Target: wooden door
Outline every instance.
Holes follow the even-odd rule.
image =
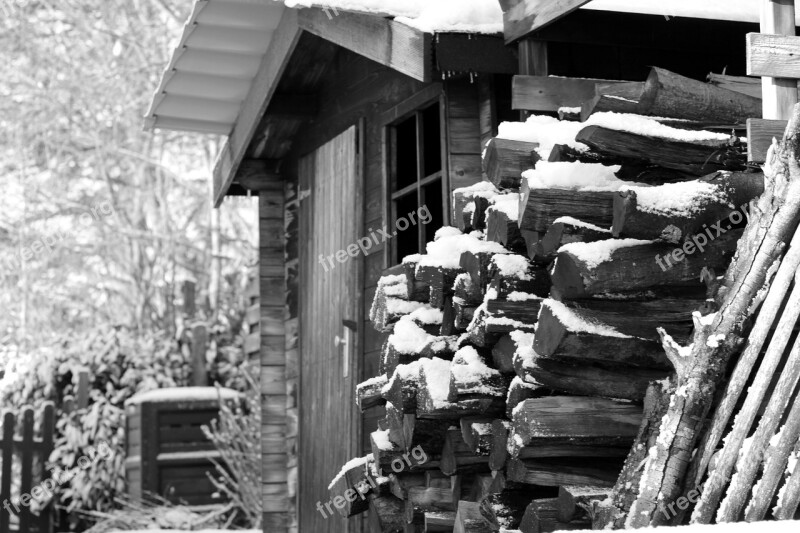
[[[345,321],[359,322],[360,297],[359,270],[362,260],[361,256],[349,257],[342,263],[334,257],[357,241],[362,207],[358,150],[357,127],[352,127],[299,162],[300,200],[301,299],[300,316],[300,405],[298,495],[300,533],[347,532],[347,523],[337,514],[331,517],[324,507],[330,498],[327,487],[342,465],[357,453],[359,417],[355,407],[354,391],[357,381],[356,354],[359,349],[356,331],[349,334],[349,346],[336,345],[336,337],[345,338]],[[322,503],[326,518],[318,509],[317,502]]]

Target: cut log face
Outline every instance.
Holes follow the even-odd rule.
[[[501,210],[489,209],[486,216],[486,236],[487,240],[497,242],[503,245],[510,250],[519,253],[524,253],[526,249],[526,244],[519,229],[518,220],[509,218],[508,214]]]
[[[557,519],[562,522],[569,522],[574,520],[589,519],[590,517],[588,510],[592,508],[592,502],[605,500],[612,491],[607,487],[589,486],[575,486],[567,485],[559,487],[559,494],[557,504]]]
[[[480,513],[480,504],[472,501],[459,501],[453,531],[453,533],[489,533],[491,530],[489,525]]]
[[[473,216],[476,210],[475,199],[480,198],[484,200],[479,207],[488,206],[488,200],[498,193],[497,189],[489,182],[484,181],[469,187],[457,189],[453,191],[453,219],[458,229],[465,233],[467,233],[475,229],[472,225]]]
[[[453,269],[429,266],[417,266],[415,279],[424,283],[430,290],[430,305],[435,308],[440,309],[444,309],[444,297],[453,295],[453,286],[456,276],[461,272],[457,269]]]
[[[620,237],[681,243],[705,232],[705,227],[711,227],[719,221],[724,221],[729,228],[732,223],[742,224],[749,217],[750,203],[763,193],[764,178],[762,173],[720,173],[700,181],[675,185],[667,185],[648,190],[637,188],[617,193],[614,199],[614,220],[612,231],[615,237]],[[676,196],[681,198],[680,205],[667,199]],[[681,191],[693,191],[689,196]],[[638,193],[647,195],[641,200]]]
[[[685,249],[696,252],[687,255],[684,248],[677,248],[662,244],[656,244],[646,241],[624,240],[585,244],[581,243],[564,246],[559,253],[552,273],[553,291],[560,298],[582,298],[609,293],[629,292],[661,286],[702,286],[702,274],[710,269],[718,271],[724,270],[731,260],[738,241],[742,234],[741,230],[727,231],[706,244],[702,253],[697,247]]]
[[[535,260],[542,262],[548,262],[555,258],[559,248],[563,245],[578,242],[595,242],[612,238],[611,230],[585,223],[571,217],[561,217],[554,222],[547,231],[541,241],[537,244]]]
[[[760,118],[762,114],[762,102],[759,98],[687,78],[660,68],[653,68],[647,80],[640,102],[640,108],[644,114],[707,122],[715,122],[719,124],[744,124],[748,118]]]
[[[425,282],[416,278],[417,261],[404,260],[402,264],[403,271],[406,277],[406,281],[408,300],[427,303],[430,297],[430,292],[428,287]]]
[[[516,406],[528,399],[544,397],[551,394],[551,391],[540,385],[526,382],[517,375],[511,382],[508,391],[506,402],[506,416],[510,419]]]
[[[533,231],[544,234],[556,220],[566,213],[577,219],[602,228],[610,228],[613,222],[613,199],[615,193],[603,191],[597,192],[580,191],[564,189],[531,189],[525,180],[520,187],[520,215],[519,226],[521,230]]]
[[[587,145],[593,150],[629,160],[638,160],[695,176],[703,176],[719,170],[741,171],[746,169],[747,155],[740,146],[730,146],[726,143],[721,143],[715,146],[700,145],[681,141],[674,141],[645,136],[606,128],[599,126],[588,126],[578,133],[576,140]],[[582,216],[575,216],[581,220],[590,221]]]
[[[596,84],[595,96],[590,100],[582,104],[581,115],[581,121],[586,121],[592,114],[600,112],[633,113],[632,114],[638,113],[639,109],[639,105],[645,86],[644,82],[627,82],[629,83],[607,84]]]
[[[462,437],[460,429],[452,428],[448,430],[444,445],[442,449],[442,456],[440,467],[443,474],[451,476],[457,473],[462,473],[467,470],[472,471],[488,471],[488,457],[484,455],[479,455],[467,445]]]
[[[521,176],[524,171],[534,167],[536,162],[540,159],[536,150],[539,144],[499,138],[493,138],[486,147],[483,159],[483,169],[490,182],[500,189],[516,189],[520,187]]]
[[[343,475],[339,475],[329,490],[332,500],[338,496],[343,497],[346,501],[342,507],[336,506],[337,511],[342,517],[347,518],[366,512],[368,508],[367,494],[371,491],[372,487],[368,482],[367,471],[364,463],[347,471]],[[352,496],[354,491],[358,496],[351,501],[345,496],[348,494]]]
[[[382,388],[389,383],[385,375],[381,375],[376,378],[371,379],[358,385],[356,389],[356,400],[361,412],[374,407],[384,405],[386,401],[382,394]]]
[[[625,334],[602,322],[593,317],[585,316],[578,310],[551,299],[545,299],[542,303],[534,346],[536,353],[543,357],[559,360],[587,360],[670,370],[671,366],[659,342],[655,339],[657,333],[654,327],[649,339],[645,339]]]

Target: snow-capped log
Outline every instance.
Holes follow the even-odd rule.
[[[591,520],[590,515],[588,510],[592,508],[594,502],[604,501],[611,494],[611,489],[607,486],[562,485],[559,489],[559,493],[557,501],[557,519],[561,522],[570,522],[574,520]],[[590,526],[585,529],[592,529]]]
[[[408,449],[412,450],[418,446],[422,448],[428,455],[438,457],[440,452],[444,445],[448,427],[459,422],[455,419],[451,420],[438,420],[419,418],[412,414],[407,414],[404,418],[404,427],[405,439],[408,444]]]
[[[458,508],[456,514],[455,523],[453,533],[490,533],[492,530],[486,522],[480,512],[480,504],[476,502],[463,500],[458,502]]]
[[[360,383],[356,388],[356,400],[361,412],[374,407],[384,405],[386,401],[382,394],[382,388],[388,384],[388,380],[385,375],[380,375],[376,377]]]
[[[508,249],[518,253],[525,253],[525,243],[518,225],[519,211],[519,193],[514,193],[495,196],[486,213],[486,239],[503,245]]]
[[[458,503],[460,488],[459,484],[448,479],[448,487],[443,487],[439,486],[411,487],[408,491],[405,501],[404,517],[407,524],[418,524],[423,525],[425,522],[425,514],[429,512],[444,511],[456,511]]]
[[[390,429],[380,429],[370,434],[370,439],[371,451],[374,459],[375,467],[380,471],[392,472],[391,466],[393,461],[397,464],[402,461],[406,472],[422,471],[426,470],[439,468],[440,457],[439,453],[429,453],[425,449],[427,461],[419,460],[413,455],[394,442],[389,439]]]
[[[509,451],[514,454],[514,449],[529,445],[536,438],[540,444],[548,439],[574,439],[580,444],[585,445],[596,443],[601,446],[615,446],[630,442],[637,434],[642,415],[642,407],[632,402],[593,397],[563,396],[551,396],[527,400],[518,405],[513,414],[512,429],[513,438],[509,444]]]
[[[595,242],[612,238],[612,233],[609,229],[586,223],[572,217],[566,216],[555,220],[539,242],[535,243],[535,259],[539,262],[546,263],[554,259],[561,246],[576,242]]]
[[[345,518],[348,518],[360,514],[368,510],[368,502],[365,496],[372,491],[372,486],[369,482],[367,476],[369,461],[369,456],[363,458],[355,459],[347,463],[339,474],[331,483],[328,488],[332,499],[338,495],[343,495],[348,491],[355,490],[359,496],[352,501],[348,499],[342,507],[336,507],[339,514]]]
[[[454,403],[448,400],[452,390],[454,390],[453,376],[450,371],[450,362],[437,358],[422,360],[419,386],[417,396],[417,407],[416,412],[418,418],[446,419],[457,419],[467,416],[483,415],[488,416],[496,416],[505,410],[504,397],[486,397],[460,400]]]
[[[426,512],[424,515],[424,524],[423,522],[424,531],[452,531],[455,525],[455,517],[456,513],[453,511],[436,511],[434,512]]]
[[[527,507],[519,527],[520,533],[549,533],[554,531],[577,530],[587,529],[590,525],[589,520],[577,520],[570,523],[565,523],[558,520],[558,498],[541,499],[533,500]]]
[[[595,96],[591,99],[583,103],[581,107],[581,121],[585,122],[592,114],[600,112],[610,112],[636,114],[639,110],[639,101],[641,100],[645,85],[643,82],[628,82],[624,83],[598,83],[595,87]]]
[[[480,347],[488,347],[494,345],[501,336],[515,330],[528,331],[532,332],[535,328],[535,322],[523,323],[507,317],[493,314],[488,311],[488,304],[483,304],[476,309],[472,322],[467,330],[469,342]]]
[[[657,337],[656,325],[647,339],[623,333],[593,317],[586,316],[580,310],[569,307],[561,302],[550,299],[542,301],[533,349],[540,357],[578,362],[587,361],[594,361],[653,368],[672,369]]]
[[[488,366],[483,358],[473,346],[464,346],[457,351],[453,358],[450,368],[451,377],[449,394],[447,399],[452,402],[456,402],[466,399],[494,397],[492,398],[505,398],[508,387],[508,380],[498,371]]]
[[[458,472],[469,471],[488,471],[488,456],[478,454],[464,441],[460,428],[452,427],[447,432],[444,445],[441,452],[440,470],[444,475],[453,476]]]
[[[507,476],[508,480],[531,485],[551,487],[557,487],[563,485],[593,485],[604,484],[611,486],[617,478],[622,464],[622,460],[616,461],[610,459],[599,462],[591,459],[579,458],[563,458],[527,459],[511,458],[507,466]]]
[[[457,275],[454,285],[454,298],[458,299],[460,303],[470,306],[478,306],[483,301],[484,293],[484,287],[473,283],[471,277],[465,273]]]
[[[513,254],[495,255],[489,269],[489,275],[491,279],[488,289],[495,292],[496,298],[507,299],[515,299],[511,295],[515,293],[520,293],[520,301],[525,300],[524,294],[533,295],[543,297],[548,295],[551,287],[550,276],[545,268],[534,266],[525,256]]]
[[[536,324],[542,299],[540,297],[526,293],[515,292],[510,295],[513,299],[505,299],[495,298],[486,300],[486,311],[493,317],[504,318],[524,324]]]
[[[516,366],[518,374],[523,380],[536,382],[554,391],[583,396],[596,396],[602,398],[617,398],[638,401],[642,400],[651,381],[663,379],[669,375],[669,371],[628,366],[597,364],[577,361],[573,363],[538,357],[533,360]]]
[[[508,392],[506,399],[506,414],[509,419],[512,418],[513,412],[517,405],[528,399],[544,397],[551,394],[550,390],[538,384],[529,383],[521,379],[519,376],[515,376],[509,385]]]
[[[498,191],[493,184],[487,181],[482,181],[470,186],[453,190],[453,219],[458,229],[465,233],[477,228],[472,226],[474,215],[477,220],[483,220],[483,213],[489,205],[489,200],[496,195]]]
[[[497,472],[504,469],[508,458],[508,441],[511,428],[511,422],[503,419],[495,419],[492,423],[492,441],[490,449],[489,462],[489,466],[492,471]]]
[[[661,295],[657,297],[646,293],[637,299],[617,300],[592,299],[564,301],[563,305],[582,318],[584,322],[604,324],[622,334],[646,340],[661,341],[657,329],[661,327],[678,342],[689,341],[693,327],[692,314],[695,310],[707,315],[705,308],[707,303],[701,291],[682,291],[673,296]],[[536,341],[541,341],[537,335]],[[537,348],[537,353],[543,355]],[[542,343],[547,339],[541,339]]]
[[[637,134],[595,125],[591,125],[581,130],[576,137],[576,141],[586,144],[593,150],[626,159],[638,160],[700,177],[719,170],[740,171],[746,169],[747,157],[746,151],[738,140],[718,141],[713,144],[707,141],[703,143]]]
[[[499,339],[492,348],[492,358],[493,366],[500,372],[505,375],[512,375],[515,373],[513,363],[513,356],[516,349],[516,345],[511,338],[509,334],[505,334]]]
[[[393,374],[398,365],[408,364],[421,358],[428,358],[437,357],[441,359],[451,359],[457,347],[458,338],[454,336],[436,336],[426,332],[423,328],[416,324],[411,315],[397,322],[392,333],[385,342],[383,346],[379,363],[379,372],[388,376]]]
[[[495,254],[486,252],[476,252],[466,251],[461,254],[459,262],[461,270],[469,275],[473,284],[482,287],[488,286],[489,280],[489,267]]]
[[[405,365],[398,365],[387,383],[381,388],[381,392],[385,400],[401,410],[405,413],[414,413],[416,410],[416,402],[417,390],[419,385],[420,367],[419,360]]]
[[[544,234],[555,221],[567,212],[575,218],[600,227],[610,228],[613,222],[613,203],[614,193],[610,191],[587,191],[553,188],[532,188],[524,180],[520,190],[520,213],[519,226],[521,230],[526,230]]]
[[[371,531],[378,531],[386,533],[405,533],[406,527],[404,508],[404,502],[390,493],[389,495],[369,497],[368,529]]]
[[[764,177],[762,173],[732,173],[724,172],[695,181],[667,184],[655,187],[632,187],[616,194],[614,198],[614,217],[612,231],[614,237],[642,239],[656,239],[674,243],[681,243],[705,232],[705,227],[711,227],[719,221],[725,221],[727,230],[731,224],[745,222],[749,217],[749,203],[764,192]]]
[[[662,286],[701,286],[704,272],[710,269],[721,271],[727,267],[736,249],[736,245],[742,234],[742,230],[724,230],[724,234],[708,241],[701,251],[691,243],[687,243],[685,248],[677,248],[673,245],[657,243],[645,240],[627,239],[615,239],[590,243],[576,243],[565,245],[560,249],[551,275],[554,298],[584,298],[607,293],[628,292]]]
[[[459,333],[465,331],[473,320],[475,311],[478,306],[465,305],[458,301],[454,298],[452,302],[453,316],[453,324],[454,330],[458,331]],[[443,322],[443,329],[445,325]]]
[[[486,146],[483,157],[483,170],[489,180],[499,189],[516,189],[520,187],[521,176],[524,171],[534,167],[540,158],[537,151],[539,145],[535,143],[498,138],[492,138]]]
[[[402,264],[402,268],[406,277],[407,291],[407,300],[426,303],[430,301],[430,291],[428,285],[423,281],[416,278],[416,270],[419,256],[411,256],[404,259]]]
[[[477,455],[488,456],[491,446],[492,438],[491,431],[492,419],[484,417],[465,417],[460,420],[460,427],[462,438],[470,451]]]
[[[643,114],[719,124],[743,124],[750,118],[762,118],[762,102],[760,98],[718,87],[714,85],[684,77],[664,69],[653,67],[646,82],[640,101],[640,109]]]

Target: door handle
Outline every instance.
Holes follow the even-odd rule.
[[[343,366],[342,371],[344,379],[349,376],[350,358],[350,347],[352,338],[352,334],[356,331],[356,325],[354,321],[347,320],[343,320],[342,336],[335,336],[334,341],[335,346],[341,349],[342,353]]]

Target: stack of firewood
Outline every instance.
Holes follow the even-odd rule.
[[[485,181],[453,193],[454,226],[440,229],[424,254],[408,257],[380,280],[370,316],[376,329],[389,334],[381,353],[380,375],[358,386],[357,397],[361,410],[384,405],[386,414],[371,437],[372,455],[346,466],[330,487],[332,497],[342,496],[340,513],[347,517],[367,511],[372,532],[429,531],[484,532],[506,529],[533,532],[591,528],[597,503],[607,499],[630,457],[648,452],[639,442],[655,408],[653,388],[666,388],[675,366],[662,347],[662,335],[682,345],[691,342],[694,311],[705,317],[718,309],[707,297],[720,285],[716,274],[728,268],[747,221],[749,202],[763,192],[763,173],[746,171],[741,138],[698,128],[699,124],[583,110],[587,123],[575,121],[577,113],[562,113],[564,120],[534,116],[525,123],[504,124],[484,153]],[[670,89],[677,82],[658,85],[668,94],[647,95],[662,115],[670,116],[664,99],[681,97]],[[616,100],[598,98],[595,109]],[[656,76],[671,79],[675,76],[656,69]],[[713,116],[700,116],[704,125],[715,121]],[[725,115],[715,122],[728,124],[732,117]]]

